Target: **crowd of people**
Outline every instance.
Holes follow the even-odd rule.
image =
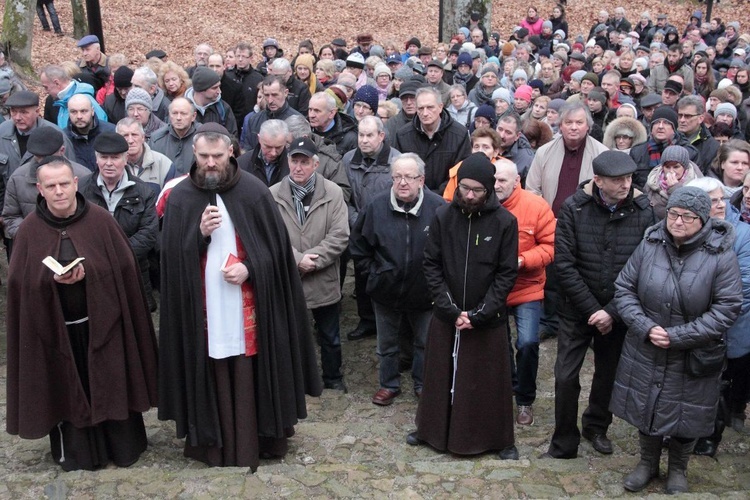
[[[258,467],[260,458],[284,455],[295,424],[306,416],[305,395],[319,395],[324,388],[347,393],[342,367],[340,305],[348,261],[353,261],[358,323],[349,341],[376,335],[380,382],[371,402],[386,407],[401,395],[401,373],[410,371],[419,411],[407,442],[461,455],[497,451],[501,460],[518,459],[513,426],[533,425],[540,340],[556,336],[555,427],[545,458],[576,458],[582,436],[602,455],[614,452],[607,431],[615,414],[638,429],[642,460],[622,482],[628,491],[641,491],[658,473],[662,444],[668,440],[667,492],[686,492],[689,455],[715,455],[725,426],[742,429],[750,390],[750,248],[750,65],[750,38],[736,21],[705,20],[699,9],[686,22],[644,12],[632,23],[623,7],[600,13],[587,35],[570,33],[562,3],[544,20],[535,6],[506,37],[484,27],[477,12],[447,42],[430,46],[414,37],[395,43],[361,32],[352,47],[339,37],[317,49],[304,39],[292,55],[273,38],[264,39],[259,55],[244,40],[222,51],[205,42],[195,46],[193,66],[181,67],[159,48],[148,53],[142,67],[130,68],[133,55],[104,54],[95,34],[78,39],[81,60],[45,66],[38,74],[47,97],[43,107],[0,58],[0,195],[5,244],[10,264],[8,298],[8,431],[26,438],[50,437],[53,457],[67,470],[134,463],[147,445],[141,412],[159,404],[159,419],[174,420],[188,456],[215,466]],[[596,364],[587,405],[579,428],[580,370],[590,347]],[[46,255],[66,264],[85,257],[71,271],[56,273],[40,265]],[[158,347],[149,313],[160,310]],[[50,308],[27,317],[42,296]],[[320,370],[315,360],[314,337],[320,346]]]

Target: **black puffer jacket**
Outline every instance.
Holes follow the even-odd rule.
[[[471,154],[471,143],[466,127],[454,121],[447,110],[443,109],[440,117],[441,121],[439,128],[431,139],[423,132],[418,115],[414,116],[412,122],[400,128],[397,133],[395,138],[391,138],[394,148],[403,153],[411,152],[417,154],[425,163],[425,184],[430,189],[441,194],[449,177],[449,169]]]
[[[390,189],[379,194],[365,207],[353,228],[350,237],[350,251],[358,269],[367,276],[367,292],[374,301],[398,310],[430,310],[432,303],[423,269],[424,248],[431,223],[438,207],[445,205],[443,198],[423,188],[423,199],[407,212],[393,206]]]
[[[615,319],[619,318],[613,301],[615,289],[614,284],[616,277],[640,242],[646,229],[656,221],[647,196],[631,189],[629,197],[613,212],[597,200],[600,196],[594,181],[586,181],[580,185],[577,191],[564,202],[559,212],[555,236],[555,258],[554,263],[564,303],[560,313],[575,320],[586,320],[596,311],[603,309]]]
[[[731,223],[710,218],[706,225],[693,237],[678,248],[666,230],[666,220],[648,229],[644,239],[616,280],[616,304],[622,318],[628,327],[611,399],[610,411],[647,434],[691,438],[706,436],[712,434],[719,397],[720,374],[706,377],[693,377],[686,374],[685,361],[689,350],[722,338],[739,314],[742,303],[741,275],[732,246],[734,237]],[[650,342],[647,332],[658,324],[669,333],[670,346],[666,349],[658,347]],[[674,267],[689,323],[685,324],[670,268],[670,260]]]

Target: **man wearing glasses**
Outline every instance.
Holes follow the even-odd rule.
[[[703,174],[707,174],[713,160],[716,156],[719,148],[719,143],[712,136],[704,124],[703,101],[701,97],[693,95],[689,95],[681,98],[677,103],[678,117],[678,131],[682,133],[690,144],[698,150],[698,156],[694,159],[695,163],[699,166]]]
[[[517,278],[518,230],[515,217],[500,205],[494,190],[494,166],[484,153],[478,151],[465,159],[458,171],[458,188],[451,204],[437,209],[435,217],[431,223],[425,247],[423,271],[433,303],[433,319],[429,326],[424,369],[424,384],[416,416],[417,430],[406,437],[409,445],[426,443],[438,450],[464,455],[471,455],[492,451],[499,452],[499,459],[518,459],[518,452],[514,444],[514,415],[509,348],[506,324],[506,300]]]
[[[647,196],[633,189],[633,176],[637,166],[627,154],[619,151],[605,151],[593,160],[594,179],[581,184],[575,193],[564,202],[558,214],[555,236],[555,268],[563,305],[559,310],[558,348],[555,369],[555,430],[546,457],[566,459],[577,457],[581,435],[590,442],[596,451],[603,454],[612,454],[613,448],[606,434],[613,417],[608,408],[616,370],[627,328],[618,316],[614,301],[614,281],[641,239],[646,229],[656,221]],[[582,433],[578,427],[578,403],[581,389],[579,374],[589,347],[593,347],[595,368],[588,405],[582,416]]]
[[[444,203],[441,197],[424,187],[425,163],[415,153],[406,153],[393,160],[390,170],[392,188],[378,195],[360,212],[350,238],[350,250],[358,272],[362,274],[374,311],[377,328],[377,352],[379,360],[379,388],[371,400],[375,405],[389,406],[401,392],[399,368],[399,335],[401,323],[407,321],[414,336],[414,351],[412,369],[414,392],[417,397],[421,396],[423,381],[424,349],[429,325],[432,318],[432,305],[422,267],[425,244],[435,212]]]

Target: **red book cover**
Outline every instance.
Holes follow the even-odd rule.
[[[243,262],[237,257],[237,256],[230,252],[227,255],[221,268],[222,271],[226,270],[229,267],[237,263]]]

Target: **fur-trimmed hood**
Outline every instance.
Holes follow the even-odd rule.
[[[606,128],[602,143],[607,147],[613,150],[616,150],[615,141],[614,139],[618,132],[624,129],[632,131],[634,134],[634,140],[631,147],[638,145],[647,141],[648,134],[643,124],[638,120],[628,117],[621,117],[612,121]]]
[[[735,237],[735,233],[734,228],[731,223],[724,220],[713,218],[709,218],[707,222],[701,230],[689,240],[679,247],[681,249],[701,245],[705,251],[714,254],[720,254],[732,249]],[[667,221],[665,219],[645,230],[644,239],[650,243],[659,244],[674,245],[672,238],[668,237],[668,232],[666,226]]]

